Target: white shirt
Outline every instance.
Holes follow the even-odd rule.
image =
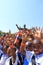
[[[27,51],[26,49],[26,57],[29,61],[31,59],[34,53],[33,51]]]
[[[28,65],[31,65],[31,62],[30,64],[31,60],[31,59],[34,53],[33,51],[27,51],[25,48],[26,56],[25,58],[28,63]]]
[[[39,55],[39,56],[35,58],[36,64],[36,65],[40,64],[38,65],[43,65],[43,54]]]
[[[6,60],[5,65],[10,65],[10,59],[12,59],[12,57],[10,57]],[[15,62],[14,64],[13,62],[13,65],[17,65],[17,64],[19,60],[17,55]]]
[[[36,65],[43,65],[43,53],[39,55],[38,55],[35,57]],[[32,65],[32,63],[30,61],[28,65]]]
[[[8,57],[7,54],[3,54],[0,61],[0,65],[5,65],[5,62]]]

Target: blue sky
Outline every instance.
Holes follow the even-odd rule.
[[[12,32],[16,32],[17,30],[16,26],[15,25],[17,24],[22,27],[23,27],[24,24],[26,24],[28,28],[33,27],[34,27],[38,26],[43,27],[43,0],[0,0],[0,30],[5,31],[5,32],[9,31],[10,28]]]

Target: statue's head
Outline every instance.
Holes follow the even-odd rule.
[[[24,24],[24,28],[26,28],[26,24]]]

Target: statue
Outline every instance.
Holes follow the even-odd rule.
[[[16,23],[16,27],[19,29],[17,30],[23,30],[23,28],[19,27]]]
[[[16,28],[17,26],[18,30],[29,30],[27,29],[25,24],[24,23],[23,28],[18,26],[16,23]]]

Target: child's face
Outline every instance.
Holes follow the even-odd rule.
[[[29,51],[32,51],[32,45],[31,44],[27,46],[26,45],[26,49]]]
[[[41,44],[33,44],[33,49],[35,53],[35,54],[39,54],[43,51],[42,50]]]

